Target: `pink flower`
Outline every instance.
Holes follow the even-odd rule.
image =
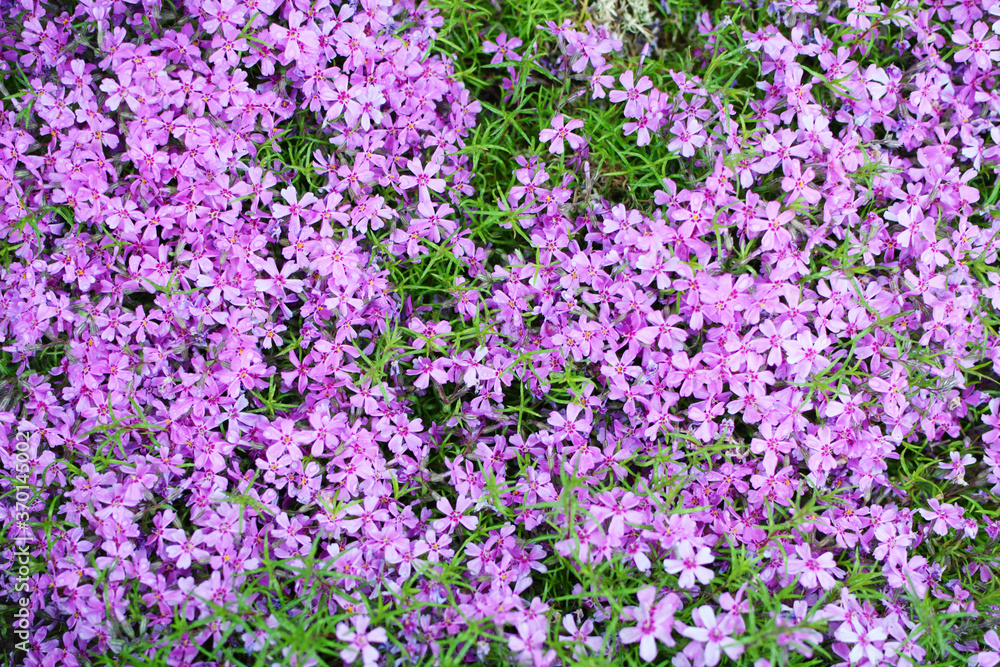
[[[753,218],[747,226],[747,230],[755,234],[763,233],[761,248],[766,251],[780,249],[788,245],[792,241],[792,236],[785,226],[795,219],[795,211],[790,209],[782,212],[780,202],[773,201],[768,203],[765,209],[765,218]]]
[[[635,118],[639,116],[641,110],[646,104],[648,96],[643,93],[653,87],[652,81],[643,75],[637,83],[634,79],[635,75],[631,70],[627,70],[620,76],[619,80],[624,90],[612,90],[609,95],[609,100],[614,103],[626,102],[624,113],[626,117]]]
[[[403,189],[411,189],[417,186],[420,203],[430,204],[430,190],[439,193],[444,192],[446,185],[445,179],[432,177],[439,172],[441,165],[437,162],[429,162],[425,168],[420,159],[412,159],[408,162],[407,167],[413,175],[400,175],[400,184]]]
[[[462,525],[468,530],[474,530],[478,524],[478,517],[463,514],[474,504],[472,500],[460,495],[455,502],[454,509],[448,498],[443,497],[438,500],[436,508],[446,516],[437,520],[432,524],[434,529],[439,532],[453,531],[457,526]]]
[[[356,616],[353,620],[353,629],[346,623],[338,623],[336,631],[338,639],[349,643],[348,647],[340,651],[341,658],[348,664],[353,663],[360,654],[364,667],[374,667],[377,663],[379,651],[372,645],[387,642],[387,634],[384,628],[376,628],[368,631],[370,620],[367,616]]]
[[[190,567],[193,562],[205,559],[209,556],[209,552],[197,546],[205,541],[201,530],[196,530],[189,539],[184,529],[169,529],[164,531],[164,538],[176,543],[166,547],[166,554],[169,558],[176,559],[176,567],[182,570]]]
[[[640,643],[639,653],[643,660],[650,662],[656,658],[657,652],[656,642],[660,641],[669,647],[675,645],[671,632],[674,622],[674,614],[681,606],[680,599],[674,594],[670,593],[658,602],[656,601],[657,587],[649,586],[640,590],[637,594],[640,605],[636,607],[626,607],[622,614],[625,619],[636,622],[635,626],[623,628],[618,635],[624,644]]]
[[[214,0],[206,0],[203,6],[204,11],[209,19],[201,26],[209,35],[221,27],[239,28],[245,17],[246,10],[242,4],[237,4],[236,0],[222,0],[218,3]]]
[[[572,130],[584,128],[584,121],[577,119],[568,119],[561,113],[551,120],[551,129],[545,129],[541,131],[539,137],[542,142],[551,142],[549,149],[553,154],[564,154],[564,140],[575,152],[586,143],[584,139],[577,135],[572,133]]]
[[[702,644],[704,653],[704,662],[707,667],[713,667],[719,663],[723,652],[732,660],[739,658],[744,652],[744,646],[730,636],[734,630],[735,618],[727,613],[717,617],[711,607],[706,604],[693,611],[692,616],[698,627],[686,627],[681,631],[682,635]]]
[[[832,341],[825,335],[815,336],[807,330],[796,335],[794,340],[785,341],[783,345],[786,352],[786,361],[792,369],[797,382],[805,382],[810,375],[821,371],[831,364],[828,359],[819,353],[831,345]]]
[[[955,31],[952,37],[954,43],[966,47],[955,53],[955,61],[960,62],[966,62],[971,60],[974,65],[984,69],[990,69],[992,60],[1000,60],[1000,41],[996,36],[985,37],[989,31],[989,25],[982,21],[978,21],[973,26],[972,35],[961,29]]]
[[[289,224],[293,236],[297,236],[301,226],[300,221],[304,218],[307,222],[312,220],[314,216],[310,208],[318,200],[311,192],[304,193],[300,199],[293,185],[281,190],[281,195],[288,204],[276,203],[272,205],[272,211],[277,218],[290,217]]]
[[[969,664],[975,667],[995,667],[1000,664],[1000,637],[995,630],[988,630],[984,636],[984,641],[992,650],[985,650],[980,652],[971,658]]]
[[[851,623],[843,623],[837,630],[835,634],[836,639],[852,645],[849,656],[852,662],[858,662],[864,657],[873,664],[877,664],[884,655],[880,645],[888,636],[884,628],[869,628],[861,627],[859,631],[853,627]]]
[[[487,54],[494,54],[489,64],[496,65],[506,61],[518,62],[522,58],[515,50],[523,44],[522,40],[516,38],[509,38],[505,32],[497,36],[496,43],[489,41],[483,42],[483,52]]]
[[[707,584],[715,577],[712,570],[703,566],[715,560],[708,547],[700,547],[696,553],[691,541],[685,540],[675,546],[676,559],[668,559],[664,561],[664,566],[667,572],[673,574],[679,574],[678,585],[682,588],[690,589],[695,587],[696,580],[702,584]]]
[[[294,9],[289,12],[288,24],[287,28],[278,24],[270,24],[270,30],[276,39],[277,45],[284,41],[283,62],[287,64],[296,61],[309,60],[318,50],[318,38],[315,29],[302,25],[306,17],[302,12]]]
[[[555,650],[544,651],[546,635],[546,628],[542,625],[538,624],[520,623],[518,627],[518,635],[508,636],[508,648],[513,652],[518,654],[518,660],[521,665],[533,665],[542,666],[552,664],[555,660]]]
[[[800,574],[799,583],[805,588],[812,588],[819,586],[826,590],[831,589],[836,584],[835,577],[843,576],[843,571],[836,567],[835,561],[830,553],[825,552],[816,557],[812,556],[810,544],[799,544],[795,550],[798,558],[789,558],[787,562],[789,574]]]
[[[920,509],[919,511],[922,516],[929,521],[933,521],[932,528],[933,532],[944,537],[948,532],[949,528],[954,528],[958,529],[963,527],[962,517],[964,513],[964,508],[953,504],[946,503],[942,503],[935,498],[931,498],[927,501],[931,509]]]
[[[959,452],[954,451],[950,452],[950,462],[938,463],[938,468],[949,472],[944,478],[962,486],[966,485],[964,477],[966,467],[975,463],[975,457],[969,454],[961,455]]]
[[[693,117],[689,117],[685,124],[680,121],[675,121],[670,130],[676,137],[670,141],[667,147],[669,151],[674,151],[679,150],[682,157],[692,157],[695,153],[695,149],[704,146],[707,140],[707,136],[702,133],[702,125]]]
[[[785,176],[782,181],[782,189],[789,194],[788,203],[793,203],[799,199],[803,199],[810,204],[817,204],[822,198],[821,193],[810,185],[815,176],[813,169],[809,167],[803,172],[799,160],[793,160],[789,169],[785,169]]]
[[[780,457],[797,449],[795,441],[790,439],[791,427],[787,425],[775,427],[766,421],[760,428],[759,437],[751,439],[751,451],[756,454],[764,454],[763,461],[765,469],[768,474],[773,474],[775,470]]]
[[[594,628],[594,621],[589,619],[578,627],[575,617],[567,614],[563,619],[563,627],[570,635],[559,635],[558,639],[562,642],[577,644],[573,647],[573,656],[575,660],[582,660],[587,654],[587,649],[595,653],[599,652],[603,644],[603,638],[599,636],[593,636]]]

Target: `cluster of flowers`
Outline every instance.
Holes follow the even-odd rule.
[[[661,91],[637,69],[613,76],[604,58],[614,44],[566,25],[547,27],[561,42],[565,70],[590,73],[591,96],[622,106],[625,133],[643,147],[658,139],[683,158],[701,157],[702,176],[686,188],[668,178],[649,213],[600,200],[574,220],[561,213],[571,175],[555,186],[541,155],[522,162],[506,204],[532,236],[535,258],[510,255],[494,301],[512,336],[536,336],[536,351],[554,367],[593,360],[593,386],[576,397],[581,405],[549,419],[566,474],[626,475],[619,462],[663,448],[663,432],[674,449],[669,475],[691,475],[682,505],[694,514],[664,516],[652,483],[639,494],[611,486],[603,494],[577,492],[585,527],[554,547],[563,555],[594,563],[622,554],[644,573],[659,558],[683,590],[711,582],[719,548],[744,548],[758,554],[762,580],[775,591],[795,583],[812,604],[846,575],[837,564],[862,566],[880,581],[888,601],[880,608],[840,587],[840,601],[811,611],[812,620],[828,621],[831,650],[849,665],[910,664],[925,657],[918,639],[925,631],[906,602],[910,596],[950,600],[949,611],[979,615],[968,581],[990,582],[994,557],[973,558],[957,567],[927,559],[921,547],[938,535],[974,545],[981,527],[993,544],[999,528],[986,514],[1000,490],[998,401],[970,384],[970,369],[1000,370],[993,314],[984,304],[1000,305],[1000,274],[986,270],[995,261],[1000,218],[981,199],[981,169],[1000,158],[1000,99],[995,90],[1000,48],[1000,2],[901,13],[881,22],[856,9],[833,39],[806,18],[817,10],[798,3],[789,14],[790,36],[775,27],[743,35],[764,77],[756,84],[762,94],[739,113],[720,91],[707,90],[698,77],[671,71],[672,90]],[[694,626],[676,620],[682,603],[675,593],[644,589],[620,640],[641,643],[641,657],[654,660],[656,640],[673,647],[672,629],[691,639],[673,664],[717,664],[721,651],[733,658],[742,654],[743,608],[728,592],[719,599],[719,615],[708,605],[689,610]],[[915,442],[933,453],[947,494],[970,504],[907,497],[894,483],[890,468]],[[564,164],[590,169],[582,122],[559,113],[539,138],[555,156],[579,152]],[[902,34],[912,69],[865,64],[869,38]],[[806,656],[823,635],[795,627],[807,617],[808,604],[797,604],[777,624],[789,627],[788,643]],[[792,520],[808,494],[817,499],[791,539],[774,539],[775,516]],[[602,451],[588,446],[596,415],[616,415],[613,443]],[[985,430],[963,418],[988,401]],[[954,57],[946,60],[942,27],[953,33]],[[997,653],[985,650],[972,660],[996,665]],[[537,316],[530,331],[519,325],[524,312]],[[721,443],[723,451],[697,455],[701,447]],[[704,57],[722,54],[709,37]],[[971,636],[958,649],[976,652]]]
[[[784,645],[807,656],[822,643],[846,665],[911,664],[925,655],[912,596],[951,600],[949,611],[976,615],[974,577],[989,583],[994,572],[974,547],[995,542],[1000,528],[981,512],[1000,490],[1000,404],[970,380],[1000,369],[1000,342],[988,320],[1000,300],[994,236],[1000,227],[980,193],[984,172],[1000,155],[998,0],[883,12],[880,5],[853,1],[840,22],[820,21],[812,2],[778,3],[777,26],[743,36],[762,76],[745,111],[695,76],[674,72],[669,90],[658,90],[640,68],[621,70],[608,61],[622,46],[602,27],[548,24],[540,31],[560,49],[544,66],[583,82],[579,101],[621,108],[626,135],[673,152],[677,173],[645,208],[598,197],[586,124],[567,106],[540,135],[547,154],[519,157],[515,185],[498,204],[531,242],[505,258],[473,241],[466,198],[474,192],[464,141],[480,110],[447,61],[429,53],[441,19],[413,2],[188,1],[175,16],[153,1],[92,0],[56,16],[38,2],[0,3],[0,40],[11,108],[0,121],[0,233],[7,261],[0,273],[0,334],[21,377],[4,385],[0,458],[11,469],[21,448],[28,454],[38,523],[7,530],[34,543],[39,570],[31,577],[28,665],[80,664],[93,652],[142,650],[173,665],[193,665],[224,646],[282,653],[269,633],[283,616],[340,615],[341,658],[370,665],[427,658],[470,626],[489,623],[503,640],[466,648],[470,662],[515,655],[523,664],[554,665],[560,647],[578,658],[635,644],[645,661],[673,646],[673,665],[712,665],[744,654],[751,591],[713,588],[735,550],[757,563],[761,590],[794,589],[797,601],[771,617]],[[557,566],[583,573],[610,563],[669,586],[640,586],[636,606],[621,607],[589,582],[559,596],[536,582]],[[436,299],[398,291],[391,276],[442,254],[462,268],[451,293]],[[936,458],[948,499],[907,497],[892,480],[914,449]],[[495,64],[508,64],[507,94],[521,94],[520,41],[503,35],[485,45]],[[1000,661],[998,636],[968,632],[956,647],[987,667]],[[277,581],[253,570],[275,559],[325,575]],[[898,44],[908,70],[869,64],[871,44]],[[885,593],[878,605],[842,586],[849,566]],[[376,598],[399,609],[395,626],[373,628],[367,605]],[[966,561],[933,559],[939,539],[969,546]],[[709,20],[701,18],[702,62],[722,52]],[[305,601],[281,610],[259,586],[269,585]],[[541,419],[512,419],[507,408],[520,400]],[[469,575],[459,583],[441,579],[455,562]],[[435,400],[446,406],[439,421],[421,417]],[[177,614],[199,629],[173,637]],[[985,411],[987,428],[977,430],[965,417]]]

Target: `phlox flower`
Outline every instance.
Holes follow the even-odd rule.
[[[773,474],[779,461],[779,457],[795,450],[798,445],[790,438],[791,430],[790,426],[783,425],[776,428],[766,422],[761,425],[759,436],[751,440],[751,451],[756,454],[763,454],[764,467],[768,474]]]
[[[945,478],[953,482],[962,486],[966,485],[964,477],[966,467],[975,464],[976,458],[970,454],[961,455],[959,452],[953,451],[950,454],[950,461],[938,464],[939,469],[949,471]]]
[[[627,70],[618,78],[624,90],[612,90],[609,95],[609,100],[613,103],[625,102],[624,115],[630,118],[637,118],[640,114],[641,110],[646,104],[648,96],[644,93],[653,87],[652,81],[646,76],[641,77],[637,83],[635,79],[635,75],[633,71]]]
[[[439,384],[444,384],[448,382],[450,376],[449,369],[452,365],[451,360],[444,358],[439,358],[432,361],[424,357],[421,357],[414,360],[414,368],[406,371],[406,375],[417,376],[413,386],[419,389],[427,389],[432,379]]]
[[[554,663],[556,655],[554,649],[544,650],[546,635],[546,629],[544,625],[537,623],[519,623],[518,628],[518,635],[508,636],[508,646],[510,650],[517,654],[519,665],[533,665],[539,667],[543,667]]]
[[[286,64],[296,61],[302,63],[310,61],[318,52],[319,44],[316,29],[307,25],[303,25],[306,19],[305,15],[299,11],[294,9],[289,12],[287,28],[278,24],[270,24],[271,33],[277,38],[276,44],[284,43],[284,47],[282,61]]]
[[[563,619],[563,628],[570,634],[558,636],[560,642],[574,643],[573,656],[575,660],[582,660],[587,654],[587,649],[595,653],[599,652],[603,644],[603,638],[599,636],[593,636],[594,628],[594,621],[589,619],[578,626],[575,615],[567,614]]]
[[[623,125],[624,136],[628,136],[637,131],[636,144],[641,147],[648,145],[651,139],[650,133],[650,129],[657,129],[654,127],[654,117],[648,111],[642,111],[635,122],[628,122]]]
[[[337,638],[350,644],[340,652],[340,656],[347,664],[351,664],[360,656],[365,667],[374,667],[377,663],[379,651],[373,644],[385,643],[388,639],[386,630],[382,628],[368,629],[371,620],[367,616],[361,615],[353,617],[353,627],[343,622],[339,623],[336,630]]]
[[[931,527],[934,533],[943,536],[948,533],[949,528],[962,528],[962,517],[964,513],[964,508],[954,504],[946,503],[942,503],[936,498],[928,498],[929,509],[920,508],[919,513],[927,520],[933,522]]]
[[[960,62],[970,61],[976,66],[983,69],[989,69],[993,60],[1000,60],[1000,39],[992,35],[988,37],[989,27],[987,23],[978,20],[973,26],[971,36],[966,30],[960,29],[955,31],[952,37],[954,43],[964,47],[955,54],[955,61]]]
[[[836,567],[833,557],[830,553],[825,552],[816,557],[812,554],[810,544],[800,544],[795,547],[796,557],[788,557],[787,564],[789,574],[799,574],[799,583],[807,589],[819,586],[825,590],[831,589],[836,583],[835,578],[843,575],[843,571]]]
[[[887,632],[881,627],[872,628],[863,626],[857,627],[850,623],[843,623],[837,630],[835,634],[836,639],[852,645],[849,656],[852,662],[858,662],[864,657],[873,664],[877,664],[883,656],[881,645],[888,636]]]
[[[208,34],[216,32],[220,27],[239,28],[244,21],[246,14],[246,8],[234,0],[222,0],[218,2],[214,0],[206,0],[203,6],[204,11],[208,18],[201,26]]]
[[[239,37],[240,30],[226,25],[220,33],[214,35],[211,45],[213,52],[208,61],[214,64],[223,62],[232,68],[240,64],[240,54],[248,49],[247,40]]]
[[[969,664],[975,667],[995,667],[1000,664],[1000,637],[996,631],[991,629],[984,634],[984,642],[991,650],[984,650],[971,657]]]
[[[229,362],[228,368],[224,367],[217,375],[218,380],[226,385],[229,396],[234,399],[240,394],[241,390],[254,390],[261,378],[269,368],[248,352]]]
[[[515,37],[510,39],[505,32],[497,36],[495,43],[491,41],[485,41],[483,44],[483,52],[487,54],[494,54],[489,64],[496,65],[506,61],[518,62],[522,58],[515,50],[523,44],[522,40]]]
[[[568,439],[576,445],[581,445],[585,440],[584,436],[592,430],[592,423],[590,415],[579,405],[574,403],[567,407],[565,416],[558,412],[552,412],[547,421],[554,429],[557,434]]]
[[[382,120],[384,115],[381,109],[386,100],[382,86],[376,85],[370,85],[363,88],[353,100],[354,104],[347,104],[345,110],[345,118],[350,125],[360,121],[360,127],[366,131],[379,124]]]
[[[704,146],[707,141],[707,136],[702,133],[702,125],[693,117],[689,117],[686,123],[679,121],[674,122],[670,129],[671,133],[676,135],[669,143],[667,147],[670,151],[680,151],[681,157],[693,157],[695,153],[695,149]]]
[[[716,560],[708,547],[700,547],[696,552],[692,542],[686,540],[675,544],[675,559],[668,559],[664,561],[664,567],[667,572],[673,574],[679,574],[678,584],[681,588],[694,589],[696,580],[702,584],[707,584],[715,577],[712,569],[703,566]]]
[[[810,185],[815,176],[814,170],[810,167],[803,171],[799,161],[795,159],[785,171],[785,176],[782,181],[782,189],[789,194],[788,201],[792,203],[801,198],[810,204],[817,204],[822,198],[821,192]]]
[[[279,218],[289,217],[289,228],[292,236],[297,236],[301,226],[301,221],[311,222],[314,217],[311,207],[319,200],[309,191],[298,197],[296,190],[292,185],[281,190],[281,195],[288,204],[276,203],[271,206],[273,214]]]
[[[719,663],[723,652],[732,660],[739,658],[744,652],[744,646],[730,636],[734,631],[735,620],[731,615],[727,614],[716,616],[714,610],[708,605],[703,605],[692,612],[693,619],[697,625],[685,627],[681,632],[682,635],[702,644],[704,663],[707,667],[713,667]]]
[[[399,453],[407,449],[418,453],[423,442],[419,434],[423,429],[421,418],[410,420],[406,415],[402,414],[392,417],[391,425],[387,425],[385,436],[389,438],[387,445],[393,453]]]
[[[782,343],[786,354],[786,360],[795,375],[797,382],[804,382],[811,374],[822,371],[830,364],[829,359],[819,354],[833,343],[826,335],[815,336],[807,330],[797,334],[794,340],[787,340]]]
[[[475,504],[472,500],[460,495],[455,501],[454,508],[449,498],[441,497],[436,504],[437,509],[446,516],[441,519],[435,520],[432,525],[437,532],[452,532],[460,525],[471,531],[475,529],[478,524],[478,518],[463,513]]]
[[[168,558],[176,559],[176,568],[183,570],[189,568],[193,562],[208,558],[209,552],[199,547],[205,540],[202,530],[198,529],[189,537],[183,529],[166,529],[164,533],[164,538],[175,543],[166,547],[165,552]]]
[[[419,158],[408,161],[407,167],[412,175],[400,175],[400,186],[406,190],[416,187],[418,191],[419,201],[424,204],[430,204],[430,192],[443,193],[447,184],[443,178],[434,178],[441,168],[440,162],[430,161],[425,167]]]
[[[577,59],[573,61],[571,68],[572,72],[581,73],[586,69],[588,62],[593,66],[596,72],[600,71],[606,67],[606,60],[604,56],[609,53],[620,50],[622,46],[620,41],[603,35],[599,36],[591,33],[579,44],[581,53]]]
[[[551,129],[547,128],[541,131],[539,137],[540,141],[550,143],[549,150],[555,154],[564,154],[564,142],[568,144],[573,151],[578,150],[586,143],[584,139],[571,131],[583,128],[585,123],[581,120],[568,118],[561,113],[551,120]]]
[[[605,89],[609,89],[613,87],[614,83],[614,77],[604,73],[611,67],[607,65],[601,65],[596,67],[589,79],[593,99],[601,99],[607,96]]]
[[[783,248],[791,242],[792,236],[786,226],[795,219],[795,211],[791,209],[781,211],[780,202],[772,201],[765,206],[764,217],[754,217],[747,226],[747,230],[755,234],[764,233],[761,242],[761,248],[766,251]]]
[[[636,607],[626,607],[623,613],[625,619],[636,623],[637,625],[623,628],[618,635],[624,644],[639,643],[640,657],[647,662],[653,661],[657,654],[656,641],[664,643],[669,647],[676,645],[670,633],[674,624],[674,614],[681,606],[680,599],[672,592],[657,602],[657,587],[649,586],[638,591],[637,596],[640,604]]]
[[[891,587],[905,589],[908,593],[923,598],[927,593],[930,585],[927,569],[928,564],[926,559],[922,556],[907,557],[906,547],[901,544],[898,548],[893,549],[888,552],[888,558],[883,568],[883,573],[886,579],[886,583]]]

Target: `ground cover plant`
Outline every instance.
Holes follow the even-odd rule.
[[[1000,135],[1000,1],[691,3],[508,1],[154,0],[0,1],[0,454],[3,650],[7,665],[570,665],[1000,665],[996,585],[1000,506],[1000,268],[997,259]]]

